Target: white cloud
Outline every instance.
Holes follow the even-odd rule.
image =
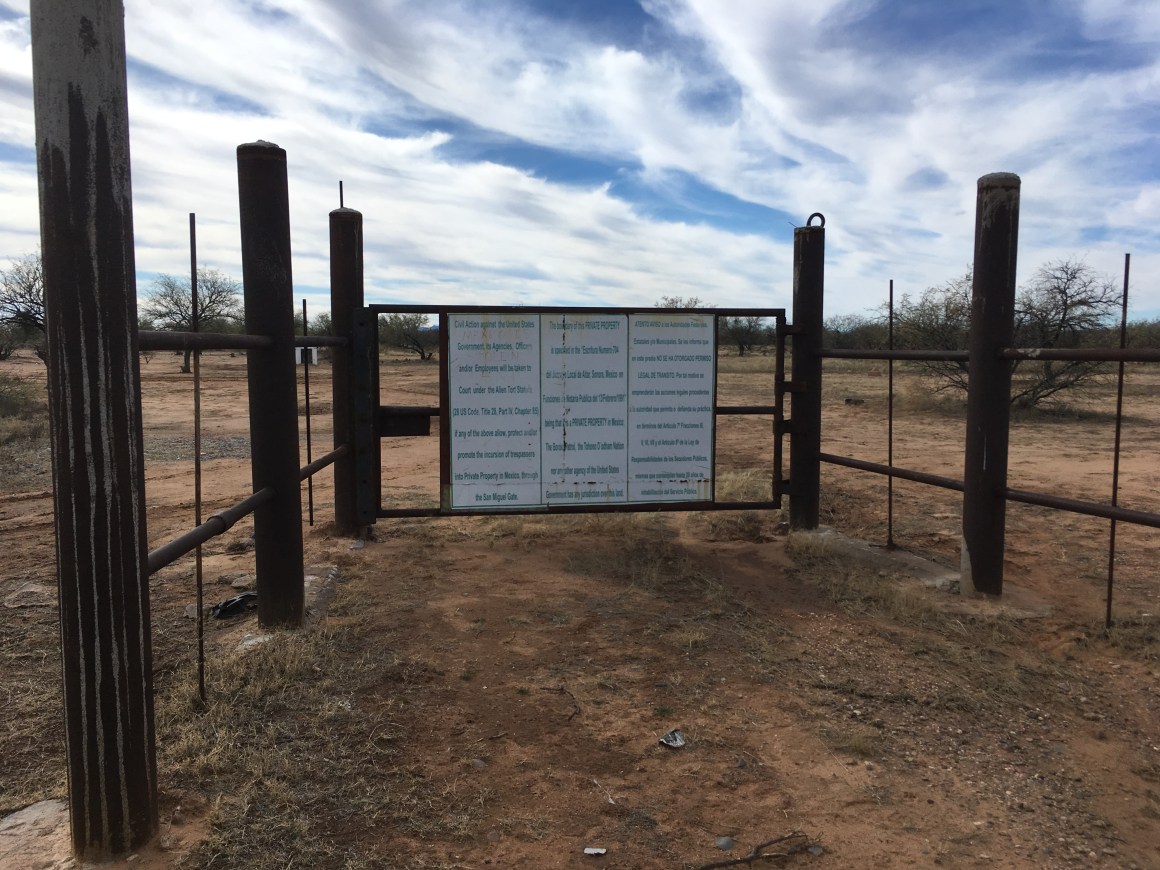
[[[448,160],[441,146],[463,138],[462,121],[528,143],[642,167],[642,180],[662,189],[677,171],[735,196],[788,213],[799,224],[815,209],[829,218],[828,311],[875,305],[890,276],[914,291],[960,273],[971,258],[975,179],[997,169],[1020,172],[1024,180],[1021,274],[1027,274],[1051,252],[1083,250],[1088,228],[1108,225],[1145,249],[1135,271],[1151,308],[1160,308],[1154,225],[1154,179],[1141,181],[1125,155],[1155,147],[1159,64],[1131,69],[1066,67],[1021,78],[997,75],[983,47],[967,60],[899,47],[890,56],[850,37],[874,3],[825,0],[803,5],[725,0],[650,0],[645,7],[671,30],[635,48],[617,47],[507,3],[287,0],[262,6],[219,0],[195,4],[129,4],[127,44],[135,63],[130,95],[139,266],[148,272],[183,269],[187,211],[198,212],[203,255],[212,265],[237,271],[235,146],[261,137],[288,150],[297,282],[326,286],[327,211],[337,205],[337,180],[346,180],[348,204],[366,212],[369,281],[397,299],[647,303],[665,294],[696,295],[726,304],[788,303],[792,233],[747,235],[650,219],[596,184],[565,185],[497,164]],[[0,21],[0,142],[32,147],[32,121],[26,23]],[[36,226],[34,180],[25,164],[0,163],[0,255],[20,252]],[[1157,37],[1153,4],[1089,0],[1081,7],[1089,37],[1140,42]],[[1007,64],[1020,57],[1020,44],[1009,40],[998,52]],[[416,121],[440,117],[442,132],[423,133]],[[1112,241],[1087,248],[1093,258],[1111,256]]]

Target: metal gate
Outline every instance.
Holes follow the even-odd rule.
[[[483,306],[374,305],[359,309],[353,321],[354,386],[353,409],[355,424],[353,436],[358,524],[370,525],[380,518],[568,513],[744,510],[781,509],[788,482],[783,475],[783,437],[789,431],[784,412],[784,396],[792,389],[785,377],[785,336],[789,333],[784,308],[721,308],[673,309]],[[456,373],[449,371],[451,319],[513,317],[582,318],[605,316],[657,320],[694,316],[711,322],[713,383],[711,412],[712,444],[709,465],[711,479],[716,480],[716,424],[719,417],[734,415],[769,416],[772,421],[773,466],[770,470],[771,499],[754,501],[717,501],[714,487],[708,498],[655,501],[644,499],[612,503],[463,506],[454,505],[449,495],[452,485],[452,389],[457,385]],[[438,329],[440,404],[429,406],[384,405],[380,398],[379,314],[434,314]],[[718,337],[722,318],[754,317],[772,321],[775,354],[773,380],[767,402],[744,405],[721,405],[717,398]],[[380,439],[432,435],[431,419],[439,419],[440,494],[438,507],[393,507],[382,502]]]

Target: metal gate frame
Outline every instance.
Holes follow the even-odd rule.
[[[783,438],[789,431],[784,412],[784,396],[790,389],[785,376],[785,336],[793,331],[787,326],[785,308],[707,308],[671,309],[616,307],[514,306],[377,304],[358,309],[354,317],[354,454],[358,524],[368,526],[381,518],[556,514],[579,513],[619,513],[780,509],[789,484],[783,475]],[[771,416],[774,454],[772,474],[772,496],[770,500],[722,502],[643,502],[631,504],[557,505],[506,508],[452,509],[444,506],[425,508],[387,508],[382,504],[380,438],[430,434],[430,418],[440,419],[440,487],[450,483],[449,388],[448,363],[448,317],[451,313],[480,314],[572,314],[583,315],[696,314],[714,317],[714,435],[718,416]],[[436,406],[381,405],[379,399],[378,316],[384,313],[415,313],[438,316],[440,404]],[[763,317],[775,321],[775,365],[772,404],[722,406],[716,399],[716,356],[719,321],[724,317]],[[712,460],[715,472],[717,441],[714,436]]]

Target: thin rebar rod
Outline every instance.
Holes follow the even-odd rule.
[[[1121,452],[1122,418],[1125,372],[1125,362],[1120,360],[1118,367],[1111,503],[1113,507],[1118,506],[1119,475]],[[1110,521],[1108,567],[1106,602],[1105,631],[1111,630],[1112,622],[1112,610],[1117,528],[1117,521],[1114,516]],[[1120,330],[1120,350],[1127,349],[1127,326],[1130,260],[1130,253],[1125,253]]]
[[[891,472],[888,476],[888,505],[886,549],[891,550],[896,547],[893,535],[894,492],[893,455],[894,398],[894,358],[888,360],[888,463]],[[888,301],[888,348],[892,353],[894,349],[894,282],[892,278],[889,282]]]
[[[303,362],[304,396],[305,425],[307,466],[311,465],[312,457],[311,423],[309,378],[310,356],[309,348],[303,348],[302,352]],[[308,507],[308,525],[312,527],[314,523],[313,484],[312,476],[308,476],[307,481]],[[302,304],[303,330],[303,337],[308,337],[307,302],[303,297]]]
[[[201,400],[200,349],[193,349],[194,453],[195,527],[202,525]],[[204,582],[202,545],[198,543],[195,552],[195,574],[197,618],[196,625],[198,656],[198,679],[199,695],[202,701],[206,702],[204,636]],[[191,289],[191,331],[198,334],[200,323],[197,272],[196,219],[194,213],[189,213]]]

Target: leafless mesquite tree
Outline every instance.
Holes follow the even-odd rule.
[[[4,346],[29,343],[42,360],[46,360],[45,343],[46,328],[43,273],[40,254],[30,253],[14,258],[6,269],[0,269],[0,323],[9,328],[5,332]]]
[[[198,300],[197,309],[199,331],[232,331],[243,321],[242,284],[217,269],[199,269],[197,273]],[[152,287],[142,306],[142,315],[159,330],[190,331],[193,327],[193,304],[189,279],[162,274],[153,282]],[[190,373],[191,351],[186,350],[183,357],[182,373]]]
[[[1098,345],[1106,339],[1106,327],[1120,304],[1119,291],[1110,278],[1095,271],[1082,260],[1071,258],[1048,263],[1040,267],[1017,295],[1015,317],[1015,346],[1033,348],[1073,348]],[[940,287],[928,288],[916,301],[905,296],[896,313],[896,331],[899,347],[948,350],[967,349],[970,326],[972,274],[968,273]],[[1030,408],[1056,397],[1061,393],[1091,384],[1106,367],[1099,362],[1035,360],[1015,362],[1010,403],[1016,408]],[[967,390],[968,370],[967,362],[924,362],[919,365],[936,376],[941,383],[936,389]]]

